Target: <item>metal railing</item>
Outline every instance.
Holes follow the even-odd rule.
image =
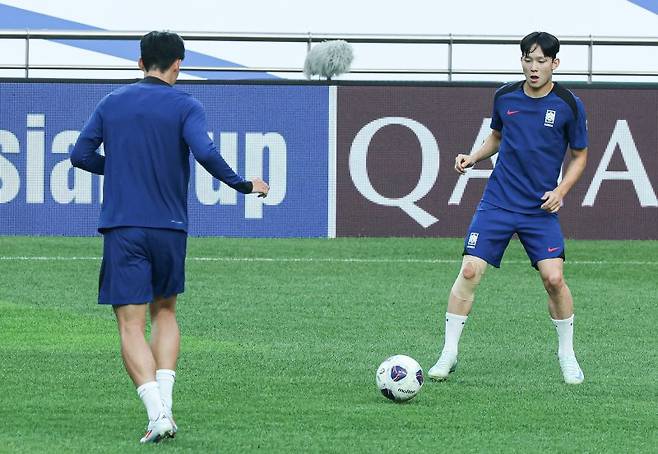
[[[455,45],[518,45],[521,36],[447,35],[346,34],[278,33],[238,33],[180,32],[180,36],[186,41],[227,42],[306,43],[308,50],[315,43],[328,40],[341,39],[351,43],[392,44],[439,44],[447,46],[447,60],[445,69],[423,68],[352,68],[350,74],[447,75],[449,82],[456,75],[498,75],[519,74],[519,70],[497,69],[456,69],[453,64]],[[34,40],[105,40],[138,41],[146,32],[98,31],[11,30],[0,30],[0,40],[25,40],[25,56],[23,64],[0,64],[0,70],[13,69],[24,70],[24,77],[29,79],[31,70],[86,70],[123,71],[136,69],[134,65],[54,65],[32,64],[30,57],[30,42]],[[587,47],[587,70],[560,70],[560,74],[565,75],[586,76],[589,83],[594,76],[623,76],[658,77],[658,71],[634,70],[594,70],[594,47],[601,46],[641,47],[651,48],[658,46],[658,37],[633,37],[593,36],[560,36],[561,45],[572,45]],[[257,72],[303,74],[303,67],[254,67],[232,66],[184,66],[184,71],[190,73],[197,71],[255,73]]]

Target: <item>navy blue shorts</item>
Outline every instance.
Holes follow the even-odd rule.
[[[495,267],[499,267],[505,250],[512,236],[516,233],[525,249],[533,267],[537,268],[537,261],[552,258],[560,258],[565,259],[564,240],[557,214],[553,213],[537,214],[524,214],[510,211],[497,207],[486,202],[480,202],[464,240],[464,255],[471,255],[479,257]]]
[[[121,227],[103,230],[104,248],[99,280],[99,304],[121,305],[150,303],[157,297],[169,297],[183,292],[185,281],[185,264],[187,233],[179,230],[135,227]]]

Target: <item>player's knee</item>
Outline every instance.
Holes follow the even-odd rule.
[[[150,312],[153,317],[161,313],[168,314],[173,314],[175,317],[176,309],[176,295],[165,298],[160,296],[155,298],[153,302],[150,305]]]
[[[559,291],[563,288],[565,284],[563,275],[560,271],[557,271],[546,274],[543,279],[546,290],[550,292],[555,292]]]
[[[477,273],[477,269],[474,263],[472,262],[466,262],[462,268],[461,271],[462,276],[466,279],[470,280],[475,278]]]
[[[486,262],[482,261],[465,259],[459,274],[451,290],[456,297],[462,300],[471,302],[474,300],[475,290],[480,281],[483,274],[486,268]]]
[[[168,309],[163,309],[152,315],[151,320],[152,325],[157,325],[157,326],[167,330],[176,329],[177,325],[177,320],[175,311]]]
[[[127,320],[119,318],[118,321],[118,326],[121,337],[140,336],[145,336],[145,324],[140,321],[142,320]]]
[[[462,265],[461,271],[461,275],[466,279],[474,281],[479,282],[486,269],[487,264],[484,260],[474,257],[466,256]]]

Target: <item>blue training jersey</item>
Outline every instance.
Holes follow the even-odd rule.
[[[505,85],[496,91],[491,124],[491,128],[500,132],[502,136],[496,164],[482,197],[483,201],[511,211],[529,214],[546,213],[540,207],[543,202],[541,198],[545,192],[556,188],[567,146],[577,151],[587,147],[586,115],[582,101],[568,90],[555,83],[552,90],[545,96],[540,98],[529,97],[523,90],[523,81]]]
[[[190,174],[189,155],[191,149],[196,160],[214,177],[243,193],[251,193],[253,184],[239,177],[223,159],[209,136],[204,108],[195,98],[154,77],[147,77],[139,82],[119,88],[102,99],[81,132],[71,154],[72,165],[97,174],[104,174],[103,200],[99,222],[99,231],[116,227],[145,227],[173,229],[187,231],[188,227],[187,201]],[[104,146],[105,157],[96,152],[102,142]]]

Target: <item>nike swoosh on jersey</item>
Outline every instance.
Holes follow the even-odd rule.
[[[560,248],[558,247],[549,247],[548,250],[548,252],[554,252],[558,250]]]
[[[521,111],[517,110],[513,111],[508,109],[506,113],[507,113],[508,116],[510,116],[520,112]]]

